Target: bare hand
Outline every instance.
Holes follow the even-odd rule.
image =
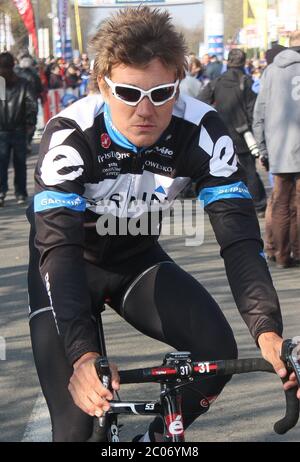
[[[113,399],[113,395],[110,390],[109,390],[103,386],[97,375],[94,363],[99,354],[90,352],[84,355],[73,365],[74,369],[68,388],[76,405],[85,412],[90,415],[99,417],[109,410],[110,406],[109,401]],[[119,377],[116,365],[110,363],[110,367],[112,376],[112,386],[113,390],[119,390]]]
[[[260,156],[259,159],[259,161],[262,167],[267,171],[269,171],[269,161],[268,157],[262,156]]]
[[[267,332],[260,335],[258,339],[258,342],[261,349],[262,356],[270,363],[271,363],[274,369],[281,379],[287,376],[288,372],[283,362],[280,358],[281,349],[283,341],[283,339],[274,332]],[[294,372],[289,375],[288,379],[283,386],[285,390],[298,386],[295,374]],[[300,388],[298,388],[297,395],[298,399],[300,399]]]

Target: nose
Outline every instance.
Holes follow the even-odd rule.
[[[144,96],[144,97],[139,103],[136,107],[136,114],[139,116],[144,118],[148,118],[150,116],[154,113],[154,106],[151,102],[149,98],[146,96]]]

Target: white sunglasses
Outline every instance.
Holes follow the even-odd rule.
[[[119,100],[131,106],[135,106],[146,96],[148,97],[154,106],[160,106],[172,99],[175,95],[179,82],[178,78],[175,83],[164,84],[152,88],[146,91],[135,86],[125,84],[121,84],[112,82],[109,78],[105,76],[104,79],[111,89],[114,97]]]

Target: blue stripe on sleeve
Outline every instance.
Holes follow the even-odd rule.
[[[198,197],[200,201],[204,201],[204,206],[210,205],[209,204],[218,200],[237,198],[246,199],[250,199],[252,198],[246,186],[243,182],[237,182],[232,184],[220,186],[205,188],[201,191]]]
[[[72,193],[64,193],[47,190],[35,195],[34,200],[34,212],[40,212],[51,209],[61,207],[65,207],[78,212],[85,211],[86,207],[86,200],[80,196],[76,194]]]

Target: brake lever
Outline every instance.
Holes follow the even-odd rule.
[[[296,378],[300,387],[300,337],[298,336],[292,339],[288,339],[284,341],[282,345],[281,358],[285,364],[287,368],[289,373],[295,372]]]
[[[112,391],[111,384],[111,372],[109,366],[108,359],[105,357],[98,357],[95,361],[95,366],[97,374],[102,383],[104,387]],[[104,428],[105,424],[105,418],[106,412],[103,412],[103,416],[99,418],[99,426]]]
[[[290,429],[294,427],[297,423],[299,418],[299,401],[297,397],[297,388],[295,387],[285,391],[286,403],[286,414],[284,418],[275,423],[274,428],[275,432],[279,434],[284,434]],[[295,337],[292,339],[288,339],[283,341],[281,352],[281,359],[285,364],[289,375],[291,372],[295,372],[297,379],[299,385],[300,373],[300,367],[299,363],[300,353],[300,337]],[[282,379],[283,384],[290,379],[288,376]]]

